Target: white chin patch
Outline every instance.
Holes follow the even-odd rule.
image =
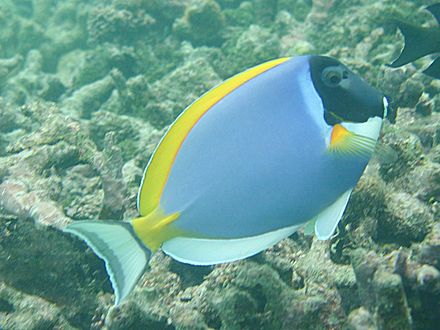
[[[361,123],[353,123],[345,122],[341,123],[341,125],[350,131],[356,134],[367,137],[377,140],[379,137],[380,131],[382,124],[382,118],[378,117],[372,117],[374,118],[369,118],[367,122]]]

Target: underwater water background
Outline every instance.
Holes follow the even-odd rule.
[[[0,0],[0,329],[394,329],[437,329],[440,322],[440,82],[420,73],[432,60],[431,56],[397,69],[386,67],[398,55],[404,43],[393,19],[434,26],[435,20],[423,7],[437,1],[347,0],[181,0],[95,0]],[[355,190],[334,238],[323,242],[299,232],[252,258],[211,267],[196,267],[179,263],[160,252],[156,253],[136,289],[122,305],[113,308],[113,294],[103,263],[82,242],[60,231],[73,219],[129,219],[136,216],[136,196],[144,169],[163,133],[186,106],[221,81],[252,66],[274,58],[307,54],[323,54],[335,57],[387,95],[398,114],[395,124],[385,121],[380,143],[392,147],[398,156],[392,163],[373,158]]]

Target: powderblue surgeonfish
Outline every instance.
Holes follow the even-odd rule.
[[[322,56],[302,56],[273,60],[254,67],[231,78],[204,94],[184,111],[169,128],[157,147],[146,168],[137,199],[139,217],[128,221],[75,221],[64,230],[85,240],[92,250],[104,260],[116,296],[115,304],[119,304],[130,293],[145,269],[152,254],[159,248],[177,261],[197,265],[210,265],[242,259],[253,255],[277,243],[308,223],[312,223],[317,239],[327,239],[332,236],[347,204],[350,194],[363,172],[373,152],[387,108],[387,102],[384,96],[335,59]]]

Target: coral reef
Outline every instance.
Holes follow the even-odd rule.
[[[101,1],[5,0],[0,2],[0,218],[0,329],[426,329],[437,329],[440,319],[440,83],[419,73],[426,60],[397,69],[386,67],[402,46],[391,18],[424,23],[424,14],[417,10],[427,1],[396,1],[270,0],[243,1],[235,0],[115,0]],[[118,307],[112,307],[112,292],[103,263],[82,242],[59,231],[69,222],[82,219],[126,219],[136,216],[136,196],[143,170],[162,134],[183,109],[209,89],[232,75],[258,63],[278,57],[308,54],[321,53],[337,57],[384,92],[398,113],[395,123],[385,122],[380,143],[393,149],[397,156],[389,160],[378,157],[372,160],[352,195],[336,236],[325,242],[297,233],[273,247],[249,259],[213,267],[198,267],[180,264],[158,251],[132,295]]]
[[[196,46],[204,45],[213,46],[220,45],[222,41],[221,33],[224,27],[224,15],[216,1],[212,0],[199,0],[201,1],[196,1],[186,8],[184,15],[181,19],[176,20],[173,26],[174,32],[183,39],[189,40]]]

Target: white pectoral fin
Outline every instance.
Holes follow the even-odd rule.
[[[326,240],[330,238],[333,234],[343,214],[347,204],[352,191],[351,188],[344,193],[332,204],[328,207],[316,217],[315,226],[315,234],[319,240]]]
[[[260,235],[249,237],[234,239],[207,239],[183,237],[177,237],[165,242],[162,247],[163,251],[178,261],[195,265],[210,265],[239,260],[256,254],[272,246],[278,242],[294,233],[300,226],[291,226]]]
[[[334,125],[331,131],[330,140],[328,148],[328,151],[336,155],[351,155],[366,156],[370,157],[377,148],[377,140],[378,140],[382,123],[382,119],[378,117],[369,118],[367,122],[359,123],[354,123],[346,122]]]

